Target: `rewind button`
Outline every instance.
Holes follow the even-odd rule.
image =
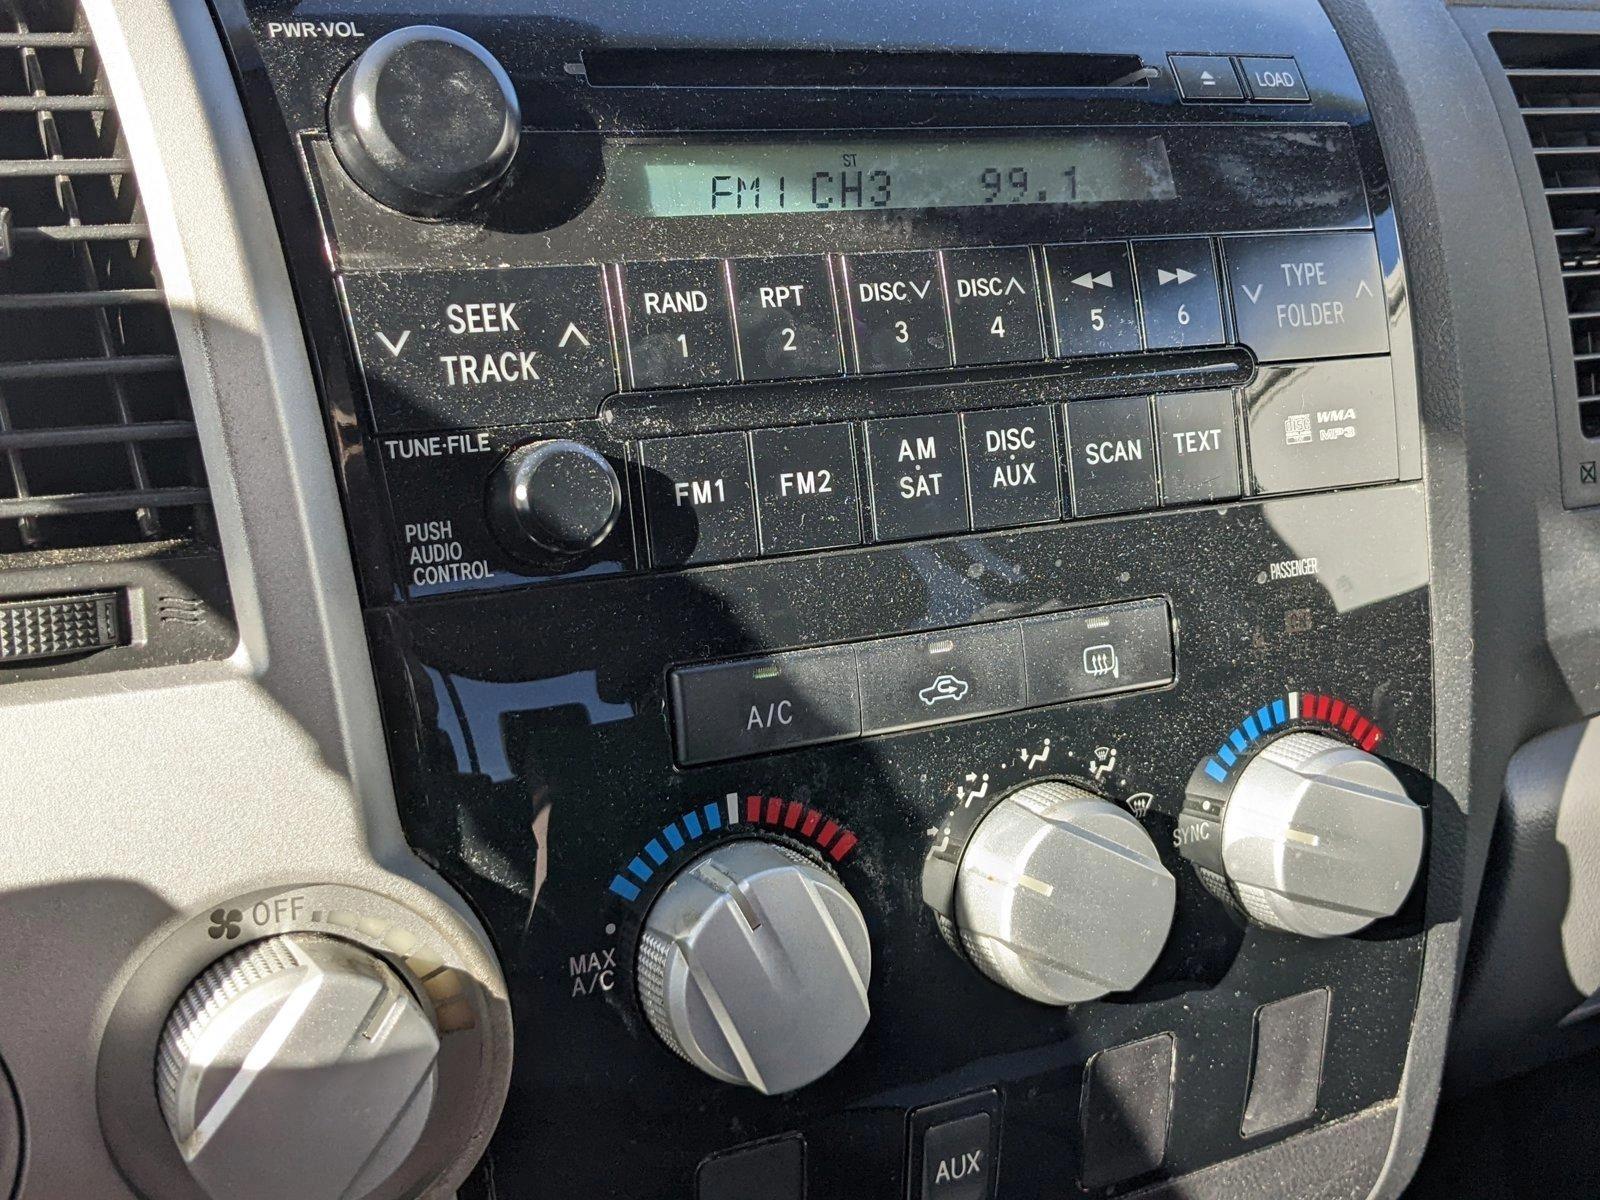
[[[1049,279],[1055,357],[1067,358],[1138,351],[1143,348],[1133,270],[1128,245],[1122,241],[1046,247],[1045,256]]]

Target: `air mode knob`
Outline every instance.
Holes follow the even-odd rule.
[[[953,933],[972,962],[993,980],[1038,1003],[1061,1006],[1131,989],[1149,973],[1167,940],[1175,911],[1176,883],[1142,825],[1127,812],[1081,788],[1058,780],[1029,784],[1001,800],[975,828],[962,855],[955,887]]]
[[[561,557],[579,554],[597,547],[611,532],[621,514],[623,495],[617,473],[605,457],[591,447],[566,439],[551,439],[526,444],[512,451],[494,474],[489,500],[492,524],[513,551],[531,544],[538,550]]]
[[[331,97],[328,115],[332,145],[343,167],[361,188],[378,201],[415,217],[438,217],[479,200],[501,181],[515,156],[520,140],[521,114],[515,90],[504,69],[489,51],[468,36],[442,27],[419,25],[398,29],[372,42],[340,78]]]
[[[671,1049],[710,1076],[772,1095],[790,1092],[815,1081],[839,1063],[857,1042],[868,1022],[871,951],[866,924],[854,900],[838,880],[803,856],[772,843],[751,840],[728,843],[697,858],[666,887],[647,916],[637,956],[638,996],[650,1024]]]
[[[1278,737],[1247,762],[1227,787],[1218,788],[1200,771],[1193,780],[1177,832],[1181,853],[1195,863],[1208,887],[1263,926],[1316,938],[1346,936],[1396,913],[1405,902],[1419,873],[1424,844],[1424,816],[1386,763],[1359,748],[1316,733],[1298,732]]]
[[[284,934],[253,943],[218,961],[187,989],[168,1018],[159,1046],[156,1079],[160,1106],[183,1159],[202,1189],[216,1200],[359,1200],[385,1184],[416,1146],[433,1107],[439,1039],[434,1023],[393,968],[358,945],[322,935]]]

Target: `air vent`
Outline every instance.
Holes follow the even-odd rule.
[[[129,544],[209,540],[209,501],[186,387],[141,205],[116,115],[82,14],[71,0],[0,0],[0,571],[21,551],[125,553]]]
[[[1600,35],[1494,34],[1492,40],[1509,79],[1537,160],[1554,229],[1567,302],[1579,401],[1579,422],[1584,438],[1600,438]]]

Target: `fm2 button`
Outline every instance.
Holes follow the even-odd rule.
[[[1137,298],[1128,244],[1120,242],[1049,246],[1045,252],[1051,290],[1056,357],[1067,358],[1131,352],[1143,349]]]
[[[625,315],[629,384],[634,390],[716,384],[736,380],[737,366],[723,264],[719,259],[625,264],[620,268]]]
[[[753,382],[838,375],[843,371],[838,324],[827,260],[819,256],[790,256],[777,258],[733,260],[730,270],[744,378]]]
[[[846,256],[845,267],[856,369],[864,374],[951,366],[952,361],[945,303],[937,252],[881,252]]]
[[[1368,232],[1339,232],[1226,238],[1223,243],[1239,337],[1264,363],[1383,354],[1389,351],[1388,314],[1375,238]]]
[[[858,545],[862,539],[853,432],[847,423],[755,431],[751,434],[762,552],[766,554],[784,554]]]
[[[755,556],[758,549],[748,449],[743,433],[722,433],[646,441],[641,447],[647,524],[651,561],[658,567],[718,562]]]
[[[1061,513],[1058,464],[1051,410],[1048,406],[969,412],[964,419],[973,529],[987,530],[1059,520]]]
[[[970,529],[959,414],[877,419],[866,423],[874,537],[879,541],[893,541],[960,532]]]
[[[1043,355],[1042,329],[1032,252],[1023,246],[943,251],[946,283],[949,293],[955,364],[962,366],[1039,360]]]

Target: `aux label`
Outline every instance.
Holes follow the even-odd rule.
[[[965,1179],[974,1178],[982,1174],[983,1168],[981,1161],[983,1153],[981,1149],[947,1157],[940,1160],[935,1177],[935,1184],[953,1183]]]

